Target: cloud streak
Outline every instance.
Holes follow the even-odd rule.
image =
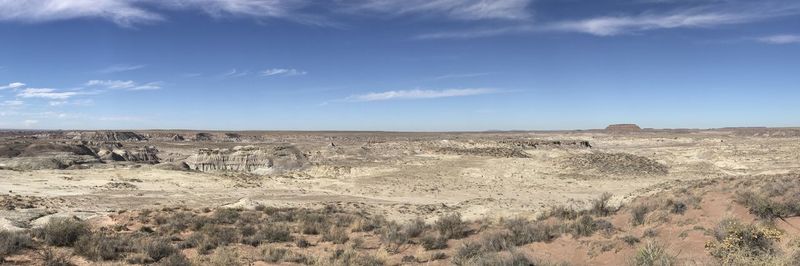
[[[296,76],[305,75],[308,73],[305,71],[294,69],[274,68],[272,69],[268,69],[261,72],[262,77],[263,76]]]
[[[131,71],[141,69],[145,67],[145,65],[115,65],[99,70],[98,72],[103,74],[107,74],[123,72]]]
[[[374,92],[363,94],[350,96],[344,99],[344,101],[351,102],[368,102],[377,101],[400,100],[429,99],[470,96],[496,93],[500,91],[495,89],[485,88],[467,88],[464,89],[425,90],[418,89],[410,90],[397,90],[381,92]]]
[[[763,43],[772,44],[800,44],[800,35],[785,34],[783,35],[778,35],[766,36],[758,38],[756,40]]]
[[[314,16],[298,14],[296,10],[307,5],[311,1],[305,0],[91,0],[28,0],[24,1],[12,0],[0,0],[0,21],[16,21],[34,23],[84,18],[103,19],[124,27],[132,27],[138,24],[144,24],[162,21],[166,19],[160,10],[200,10],[213,17],[248,17],[257,19],[280,18],[307,23],[322,24]]]
[[[464,20],[483,20],[487,19],[518,20],[529,19],[531,16],[527,8],[533,0],[407,0],[403,1],[389,0],[360,0],[358,1],[351,1],[346,5],[346,9],[352,12],[359,12],[368,11],[395,16],[414,15],[419,14],[431,16],[438,15],[443,15],[451,19]]]
[[[140,90],[154,90],[161,89],[161,82],[151,82],[143,84],[139,84],[131,80],[123,81],[125,80],[90,80],[84,85],[92,87],[100,87],[110,89],[129,90],[133,91]]]
[[[26,86],[26,84],[19,82],[14,82],[4,86],[0,86],[0,90],[11,89],[16,89],[21,88],[25,86]]]
[[[79,94],[78,92],[70,91],[58,91],[54,89],[48,88],[27,88],[18,93],[16,97],[25,98],[40,98],[56,100],[63,100],[68,99]]]

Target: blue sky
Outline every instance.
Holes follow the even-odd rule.
[[[0,0],[0,128],[61,129],[144,129],[148,128],[302,130],[392,130],[415,131],[519,129],[572,129],[601,128],[610,123],[637,123],[646,128],[703,128],[733,126],[800,126],[800,2],[785,0],[742,1],[726,0],[351,0]]]

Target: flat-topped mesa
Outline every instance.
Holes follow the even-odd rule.
[[[505,144],[518,148],[523,149],[557,148],[576,148],[581,149],[588,148],[592,148],[591,144],[587,141],[581,140],[547,140],[525,139],[517,139],[513,140],[503,140],[499,142]]]
[[[610,132],[638,132],[642,130],[638,125],[634,124],[613,124],[606,127],[605,131]]]
[[[299,169],[308,165],[308,161],[305,155],[299,150],[293,146],[260,147],[252,146],[237,146],[232,149],[200,149],[197,154],[190,157],[187,161],[191,169],[206,172],[243,172],[259,174],[268,174],[285,171]]]

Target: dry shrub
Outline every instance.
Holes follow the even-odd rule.
[[[719,224],[714,232],[715,239],[706,244],[706,248],[711,255],[719,259],[723,264],[730,265],[739,264],[748,261],[757,261],[772,257],[777,254],[776,241],[779,241],[782,234],[779,230],[758,225],[750,224],[743,224],[736,220],[730,219],[726,219]]]
[[[25,232],[20,232],[0,231],[0,263],[2,263],[4,255],[5,256],[11,255],[19,251],[24,249],[33,247],[33,242],[29,234]]]
[[[650,212],[650,207],[644,204],[634,206],[631,210],[631,217],[632,215],[631,222],[633,226],[636,226],[641,225],[645,223],[647,214]]]
[[[322,239],[324,241],[329,241],[334,243],[335,244],[342,244],[346,243],[349,239],[348,233],[346,229],[341,227],[333,226],[332,225],[329,229],[323,232]]]
[[[178,250],[172,245],[168,239],[159,238],[157,239],[147,240],[143,242],[141,248],[144,253],[151,259],[156,262],[162,259],[178,253]]]
[[[116,236],[112,236],[104,233],[94,233],[85,235],[79,238],[75,245],[74,249],[75,253],[94,261],[111,260],[115,260],[121,257],[124,253],[129,251],[130,247],[129,248],[130,243],[125,239]]]
[[[448,239],[430,234],[427,235],[423,237],[422,236],[421,243],[422,245],[425,250],[437,250],[444,249],[448,247],[447,243]]]
[[[70,260],[69,254],[60,253],[51,248],[47,248],[37,253],[37,254],[42,263],[41,266],[75,266]]]
[[[511,232],[510,237],[511,242],[518,246],[536,242],[546,242],[558,237],[554,227],[538,221],[532,221],[522,218],[515,218],[504,221],[504,227]]]
[[[440,217],[436,222],[435,226],[441,236],[448,239],[457,239],[465,237],[468,233],[468,229],[465,223],[462,221],[460,213],[454,213]]]
[[[73,246],[80,237],[89,233],[89,226],[84,222],[74,218],[64,218],[56,217],[58,218],[53,218],[43,227],[37,231],[37,236],[45,241],[48,245],[57,246]]]

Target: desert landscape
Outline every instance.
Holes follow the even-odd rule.
[[[11,265],[520,265],[799,265],[800,253],[800,128],[644,129],[631,124],[610,126],[602,130],[479,132],[333,132],[144,130],[134,131],[0,131],[0,262]]]

